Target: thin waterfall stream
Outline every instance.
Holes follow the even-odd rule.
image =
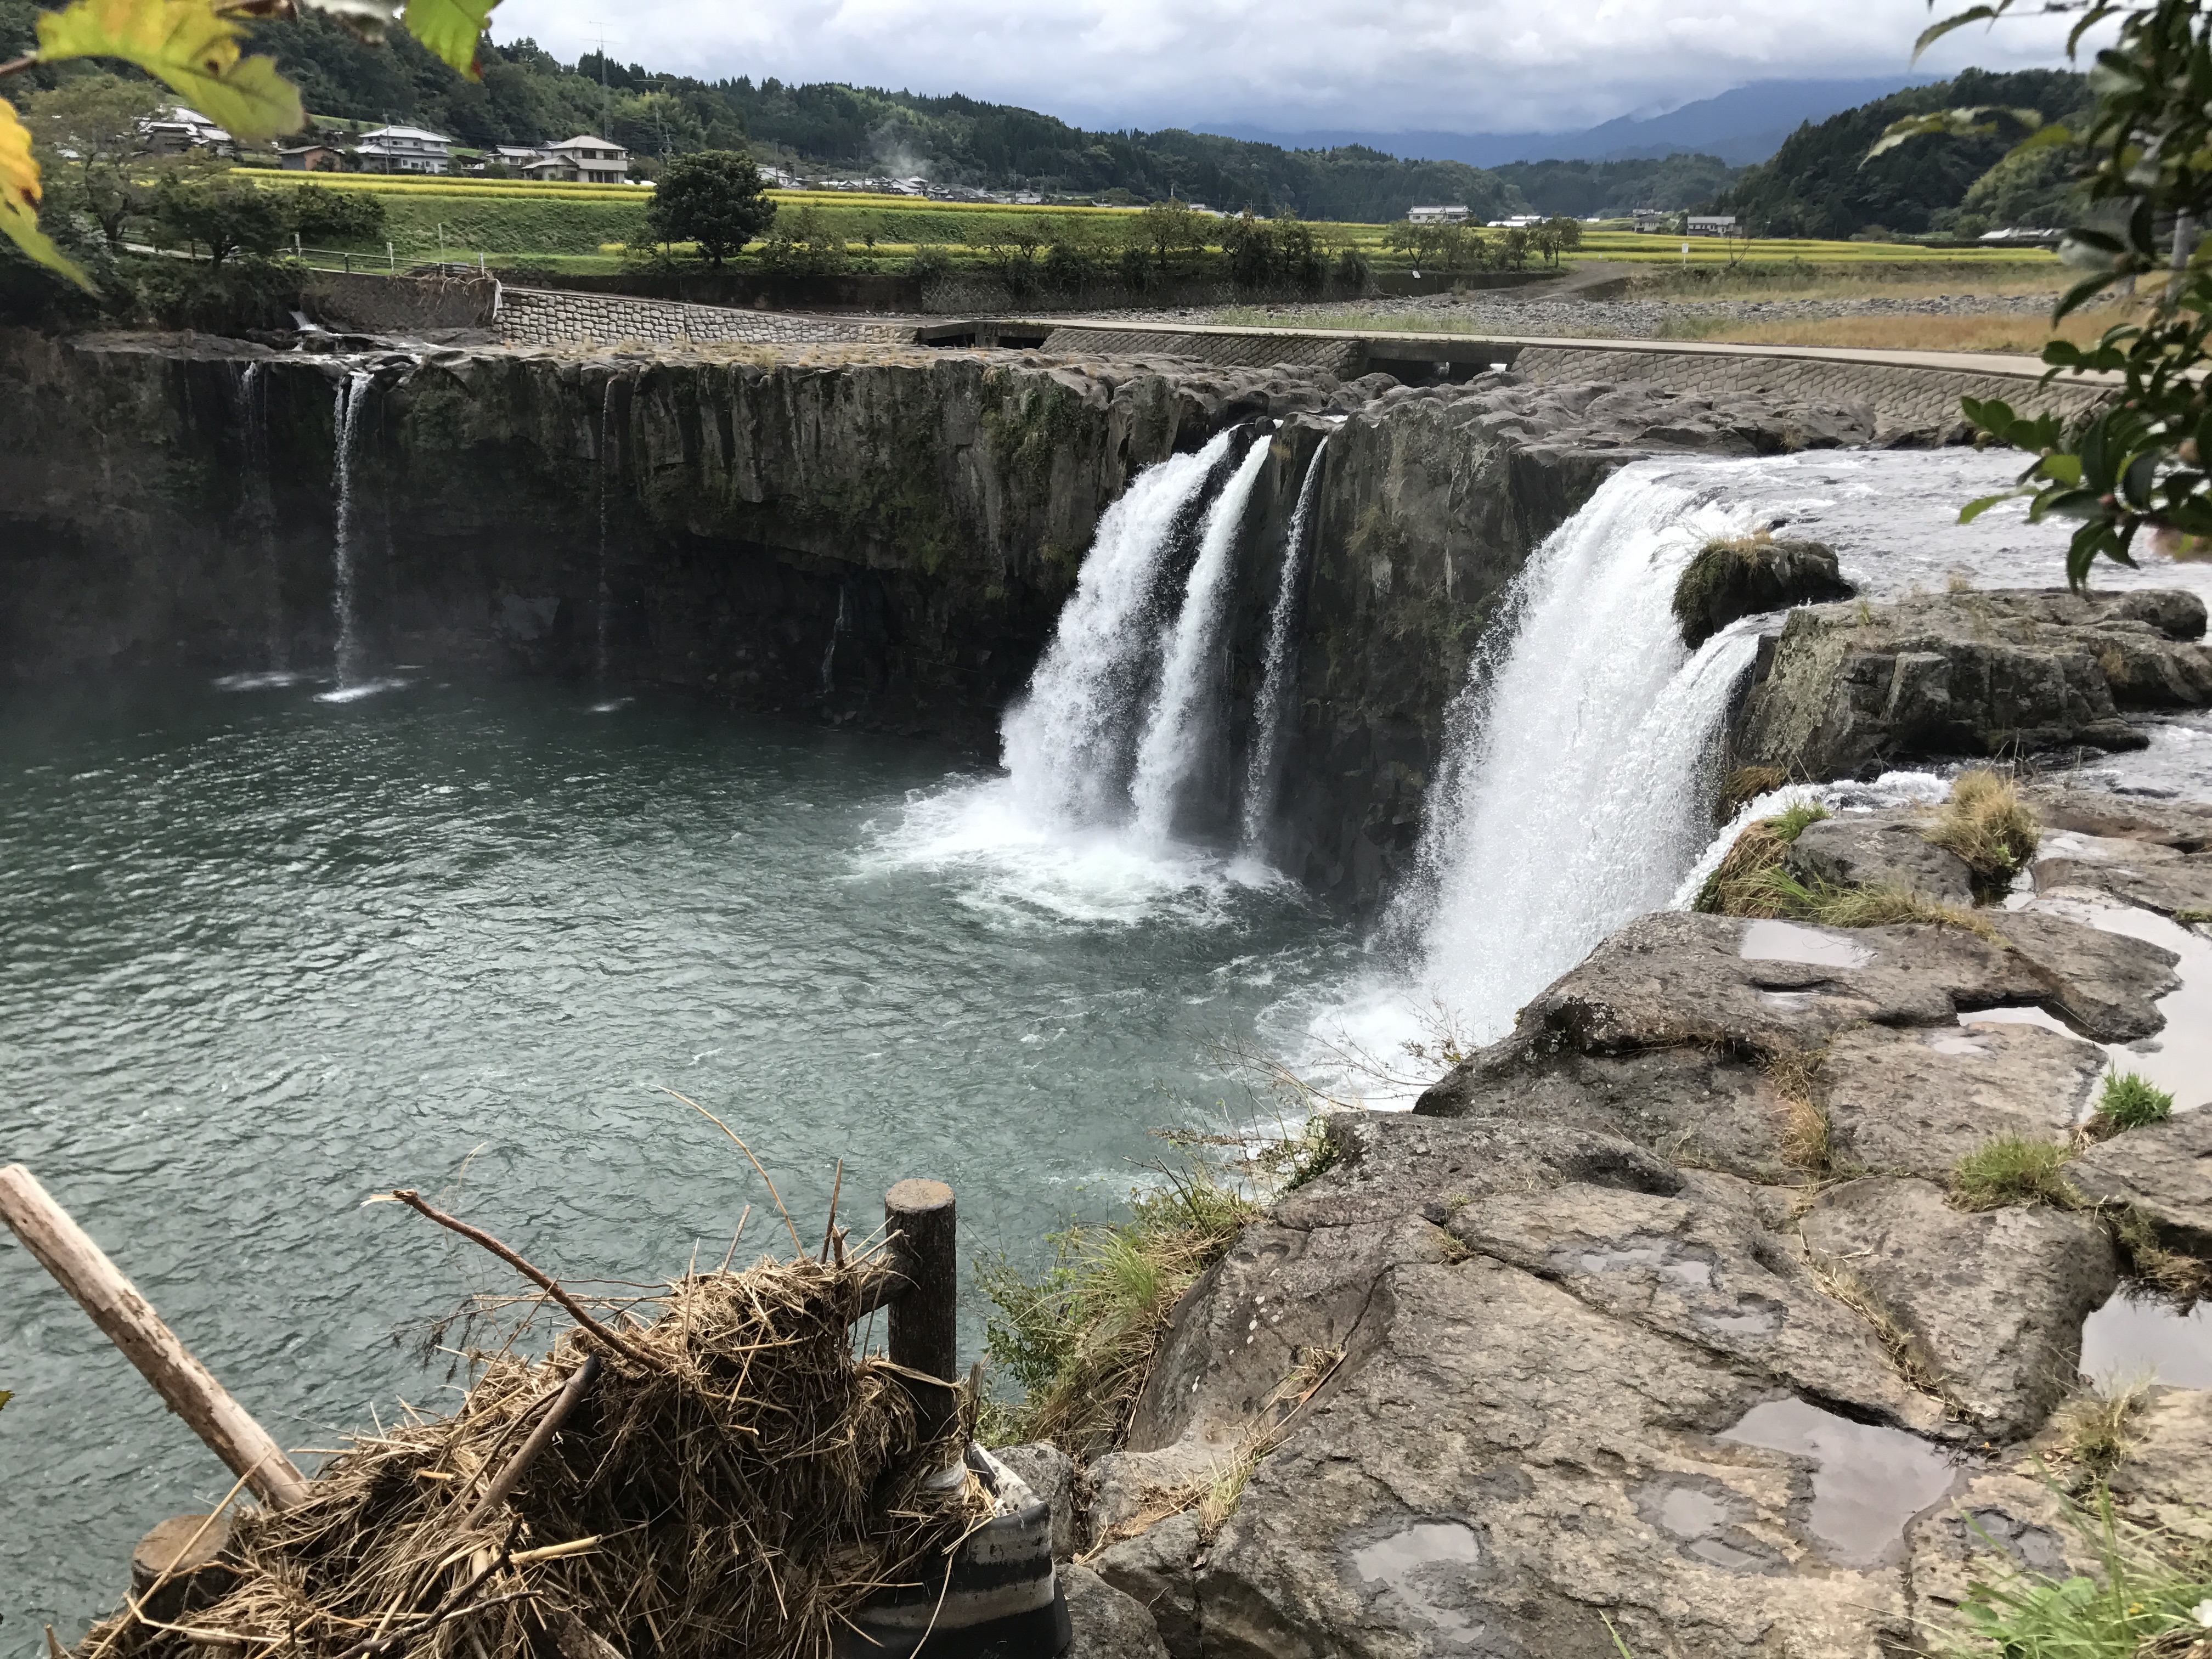
[[[1270,614],[1261,687],[1255,705],[1255,732],[1249,749],[1240,814],[1242,849],[1248,856],[1261,857],[1280,788],[1285,725],[1294,717],[1296,653],[1294,637],[1309,549],[1315,532],[1314,514],[1329,440],[1324,434],[1308,463],[1287,535],[1277,595]]]
[[[374,377],[368,369],[355,369],[338,383],[336,392],[334,465],[335,526],[333,548],[333,611],[337,635],[333,662],[334,699],[362,692],[357,562],[360,532],[356,479],[361,420]]]
[[[1174,624],[1164,641],[1164,667],[1158,696],[1137,749],[1136,769],[1130,789],[1139,833],[1156,842],[1172,838],[1185,795],[1209,750],[1205,727],[1211,698],[1207,671],[1217,663],[1219,641],[1234,585],[1233,556],[1255,483],[1268,459],[1269,443],[1264,434],[1252,441],[1241,464],[1207,508],[1200,529],[1200,545]]]

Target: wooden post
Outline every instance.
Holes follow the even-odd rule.
[[[895,1185],[885,1196],[886,1228],[897,1236],[892,1252],[894,1266],[907,1283],[889,1306],[889,1355],[894,1363],[951,1382],[958,1376],[957,1342],[958,1268],[955,1197],[951,1187],[933,1180],[908,1179]]]
[[[157,1389],[167,1405],[271,1508],[289,1508],[306,1499],[308,1483],[272,1439],[174,1335],[126,1277],[21,1164],[0,1169],[0,1218]]]

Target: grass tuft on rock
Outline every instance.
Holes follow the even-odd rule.
[[[2106,1206],[2099,1212],[2124,1259],[2129,1273],[2142,1286],[2185,1307],[2202,1299],[2212,1299],[2212,1262],[2167,1249],[2153,1222],[2132,1205]]]
[[[1808,1263],[1824,1292],[1866,1319],[1894,1367],[1909,1385],[1959,1411],[1965,1410],[1947,1376],[1932,1358],[1920,1338],[1871,1288],[1840,1262],[1813,1257]]]
[[[1053,1237],[1054,1260],[1042,1273],[1028,1274],[1001,1256],[977,1263],[978,1285],[994,1309],[986,1321],[986,1346],[993,1364],[1005,1370],[1024,1391],[1020,1403],[995,1411],[988,1429],[996,1443],[1048,1439],[1082,1461],[1111,1449],[1127,1425],[1177,1298],[1201,1273],[1224,1255],[1261,1205],[1225,1182],[1212,1164],[1191,1157],[1154,1190],[1133,1194],[1127,1222],[1074,1226]]]
[[[1950,1187],[1951,1202],[1964,1211],[1984,1211],[2039,1202],[2065,1210],[2082,1207],[2083,1199],[2063,1177],[2069,1149],[2057,1143],[2009,1135],[1998,1137],[1962,1157],[1954,1169]]]
[[[2051,1419],[2057,1438],[2058,1455],[2097,1480],[2102,1480],[2132,1453],[2135,1443],[2130,1431],[2133,1420],[2146,1402],[2150,1387],[2147,1380],[2114,1379],[2088,1384],[2060,1406]]]
[[[1793,803],[1779,814],[1748,823],[1701,890],[1693,908],[1703,913],[1759,917],[1778,917],[1786,913],[1777,907],[1781,902],[1768,890],[1767,876],[1779,871],[1789,849],[1809,823],[1831,816],[1828,807],[1810,799]]]
[[[2173,1535],[2142,1528],[2117,1516],[2109,1493],[2100,1484],[2087,1505],[2064,1498],[2064,1521],[2095,1564],[2094,1573],[2061,1577],[2008,1566],[1990,1579],[1973,1583],[1951,1626],[1930,1632],[1929,1650],[1941,1659],[2201,1659],[2212,1650],[2212,1624],[2203,1616],[2212,1600],[2212,1583],[2201,1548],[2192,1551]]]
[[[2034,857],[2039,841],[2039,827],[2010,780],[1986,768],[1962,773],[1954,782],[1950,796],[1938,810],[1935,822],[1923,832],[1925,840],[1960,857],[1984,886],[2008,882]]]
[[[1844,885],[1818,879],[1802,883],[1778,866],[1760,878],[1766,890],[1761,896],[1768,908],[1737,913],[1769,915],[1834,927],[1852,928],[1899,925],[1952,927],[1990,939],[1997,937],[1990,921],[1970,908],[1939,902],[1900,887]]]
[[[2171,1093],[2156,1088],[2137,1073],[2112,1073],[2106,1074],[2096,1112],[2084,1127],[2084,1139],[2093,1141],[2166,1121],[2172,1114],[2173,1098]]]

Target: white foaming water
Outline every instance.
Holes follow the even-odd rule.
[[[1747,623],[1723,631],[1693,655],[1682,646],[1670,606],[1674,583],[1696,550],[1711,538],[1747,531],[1752,518],[1645,462],[1615,473],[1578,514],[1540,547],[1516,581],[1449,723],[1450,757],[1431,801],[1414,881],[1392,908],[1395,928],[1418,933],[1419,981],[1476,1042],[1502,1036],[1526,999],[1578,961],[1623,919],[1662,905],[1710,835],[1708,760],[1732,690],[1757,653],[1755,630]]]
[[[325,700],[339,702],[348,691],[357,689],[360,650],[356,610],[356,559],[358,529],[355,495],[355,473],[360,419],[374,376],[369,371],[356,369],[337,387],[334,485],[336,498],[333,605],[337,632],[333,668],[337,689]]]
[[[1137,766],[1131,789],[1139,832],[1147,840],[1162,845],[1173,839],[1178,805],[1206,753],[1205,720],[1210,705],[1209,683],[1218,679],[1218,650],[1227,606],[1234,587],[1233,556],[1251,493],[1268,459],[1269,442],[1264,434],[1254,441],[1237,471],[1208,507],[1200,531],[1199,553],[1191,570],[1176,623],[1167,640],[1159,691],[1138,748]]]
[[[1236,888],[1271,884],[1273,878],[1173,838],[1172,814],[1203,745],[1206,665],[1216,653],[1232,574],[1235,534],[1266,453],[1261,439],[1218,493],[1198,528],[1199,551],[1177,604],[1164,579],[1202,491],[1236,440],[1224,432],[1196,454],[1175,456],[1144,471],[1104,516],[1054,636],[1024,700],[1009,711],[1002,726],[1006,775],[913,796],[898,825],[877,837],[866,863],[939,870],[963,879],[963,901],[1000,924],[1017,926],[1126,926],[1153,921],[1210,927],[1229,919],[1224,902]]]
[[[1150,604],[1178,524],[1234,439],[1224,431],[1194,454],[1173,456],[1141,473],[1104,514],[1072,597],[1061,611],[1055,634],[1023,701],[1010,710],[1002,726],[1003,758],[1018,802],[1040,822],[1082,826],[1119,818],[1125,811],[1129,743],[1158,646]]]
[[[1241,849],[1249,857],[1260,858],[1279,788],[1283,728],[1293,690],[1290,681],[1295,660],[1291,637],[1297,614],[1299,586],[1328,437],[1323,437],[1310,457],[1289,529],[1278,592],[1271,615],[1261,690],[1255,707],[1255,733],[1249,750],[1241,815]]]

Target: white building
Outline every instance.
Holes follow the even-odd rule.
[[[452,139],[422,129],[403,126],[388,126],[364,132],[356,151],[363,172],[443,174],[449,171]]]
[[[1486,228],[1512,229],[1528,229],[1538,227],[1546,222],[1545,216],[1539,215],[1521,215],[1487,222]]]
[[[1686,234],[1692,235],[1717,236],[1731,236],[1739,233],[1739,221],[1735,216],[1688,216],[1686,222]]]
[[[1448,223],[1464,222],[1471,217],[1470,209],[1464,205],[1416,205],[1409,209],[1407,217],[1411,223]]]
[[[629,182],[629,153],[626,149],[592,135],[580,135],[562,143],[544,147],[544,160],[526,168],[529,176],[571,182],[618,184]]]
[[[149,152],[159,155],[181,155],[194,149],[208,149],[222,155],[232,154],[234,148],[231,135],[202,113],[187,106],[175,106],[141,119],[137,125]]]

